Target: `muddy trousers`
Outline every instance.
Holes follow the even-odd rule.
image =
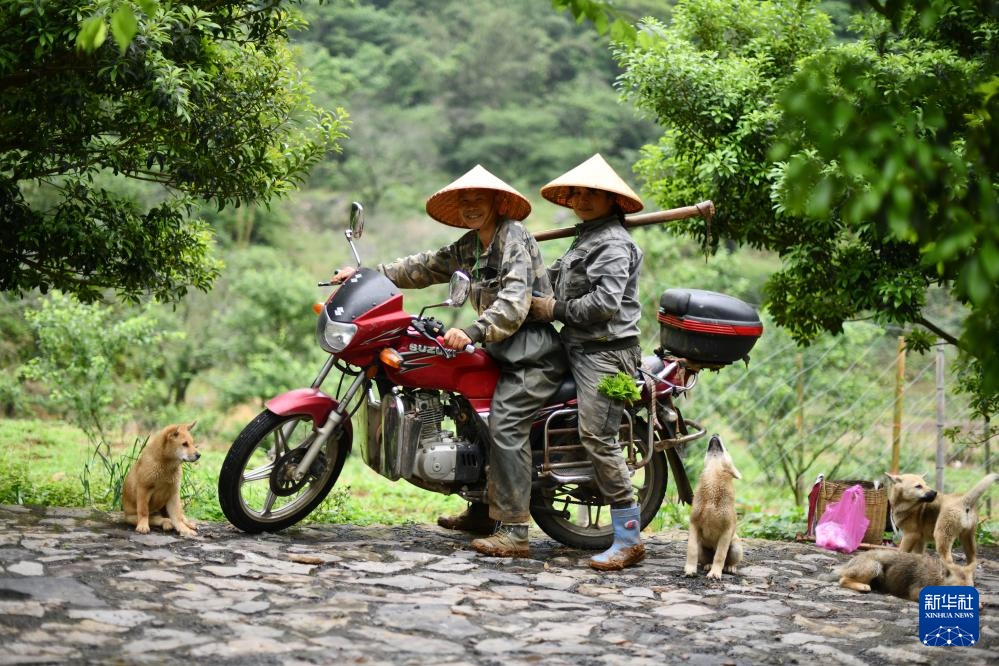
[[[635,500],[629,471],[621,448],[617,441],[623,410],[623,403],[609,398],[598,392],[597,385],[604,376],[612,376],[619,372],[634,376],[640,361],[640,350],[638,346],[623,350],[587,352],[572,345],[567,351],[570,367],[576,384],[579,415],[578,428],[581,442],[594,468],[597,485],[606,502],[616,507],[627,505]]]
[[[487,344],[486,349],[499,365],[501,372],[492,400],[489,421],[491,439],[487,485],[487,500],[490,506],[489,517],[504,523],[527,523],[530,519],[529,511],[532,477],[532,458],[530,444],[531,426],[539,411],[555,393],[568,371],[565,354],[557,333],[550,324],[525,324],[515,334],[500,342]]]

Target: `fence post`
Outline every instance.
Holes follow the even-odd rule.
[[[891,474],[898,474],[900,461],[901,430],[903,390],[905,373],[905,336],[898,336],[898,348],[896,364],[896,379],[892,437]]]
[[[984,418],[984,430],[983,428],[985,439],[984,446],[986,475],[991,473],[990,432],[990,418],[987,414]],[[988,518],[991,519],[992,515],[992,499],[987,494],[986,505],[986,513]]]
[[[804,398],[804,360],[802,352],[798,352],[795,357],[797,374],[796,387],[796,407],[795,424],[798,443],[794,448],[796,452],[796,463],[797,469],[804,469]],[[802,473],[796,481],[795,493],[797,498],[808,494],[802,486],[805,478]]]
[[[936,380],[936,488],[940,493],[945,492],[944,485],[945,445],[943,433],[944,425],[945,394],[944,389],[944,353],[942,347],[939,343],[936,347],[935,368]]]

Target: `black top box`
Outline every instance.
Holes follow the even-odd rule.
[[[757,312],[752,306],[736,298],[715,292],[695,289],[668,289],[661,295],[658,316],[661,346],[669,354],[707,365],[727,365],[746,357],[763,332],[763,327]]]

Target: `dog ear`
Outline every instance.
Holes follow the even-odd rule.
[[[889,479],[889,480],[892,484],[897,483],[902,480],[901,479],[900,477],[887,472],[883,474]]]
[[[195,420],[188,425],[187,424],[187,429],[189,432],[193,431],[198,422],[199,421]]]

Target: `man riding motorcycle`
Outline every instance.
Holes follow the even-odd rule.
[[[377,266],[380,271],[399,288],[420,288],[449,281],[454,271],[464,271],[471,276],[471,301],[479,317],[465,328],[448,328],[443,337],[445,346],[458,351],[473,343],[481,343],[500,367],[500,376],[492,399],[488,425],[491,438],[487,492],[488,506],[475,502],[459,517],[441,517],[438,522],[443,526],[487,534],[470,545],[479,552],[498,557],[523,557],[529,554],[528,530],[532,469],[529,435],[533,419],[559,386],[568,368],[559,338],[552,325],[529,315],[532,293],[551,296],[553,292],[537,242],[521,223],[532,209],[526,197],[479,165],[430,197],[425,205],[428,215],[443,224],[470,230],[455,242],[437,250],[416,254]],[[337,272],[332,281],[341,283],[353,278],[356,269],[347,266]]]

